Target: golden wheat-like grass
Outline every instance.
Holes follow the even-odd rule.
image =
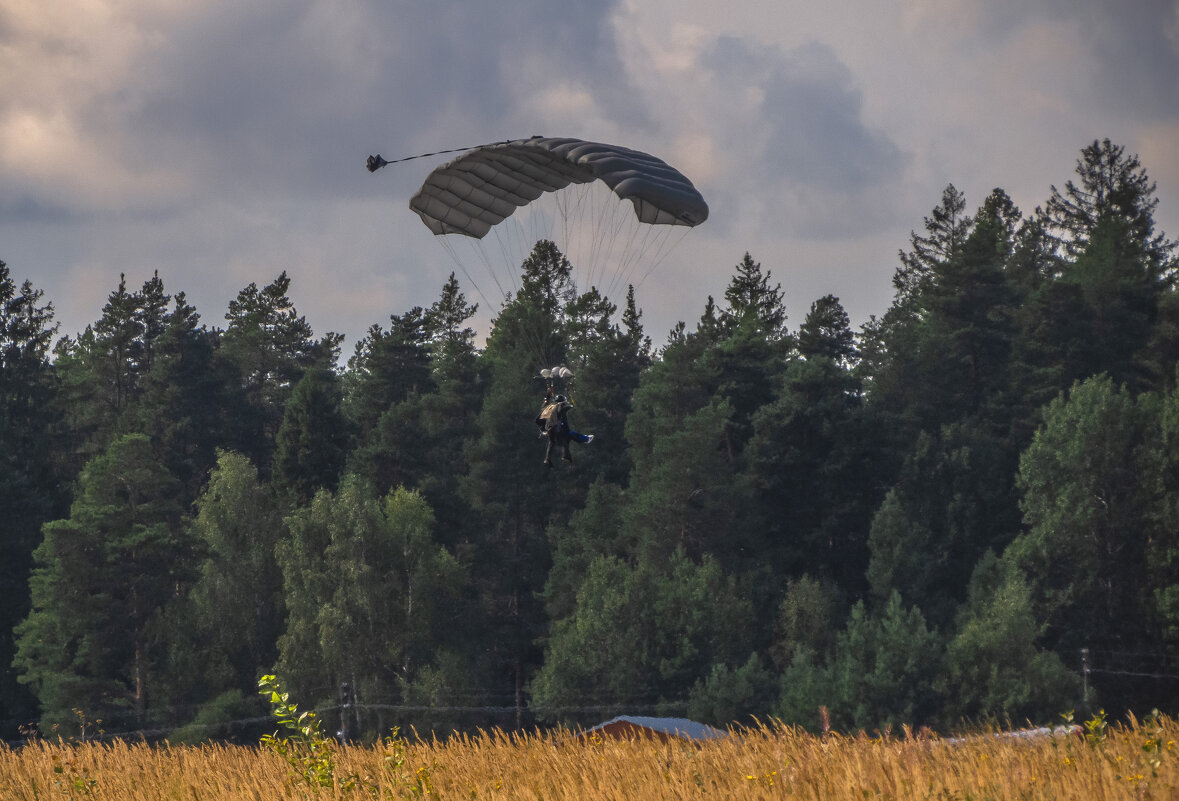
[[[22,801],[72,798],[105,801],[279,801],[287,799],[353,799],[414,797],[460,799],[687,799],[696,797],[839,800],[905,799],[1038,799],[1179,799],[1179,725],[1167,718],[1147,727],[1134,720],[1110,727],[1105,741],[1089,743],[1079,735],[1016,739],[986,733],[958,741],[907,737],[832,736],[821,738],[779,725],[741,730],[728,739],[702,743],[576,739],[566,734],[509,735],[498,732],[409,745],[402,768],[388,770],[382,747],[338,748],[336,774],[362,777],[357,788],[316,788],[292,779],[286,761],[266,749],[230,745],[160,746],[122,743],[52,744],[40,741],[17,750],[0,749],[0,799]]]

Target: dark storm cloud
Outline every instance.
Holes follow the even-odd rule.
[[[1172,0],[1144,0],[1140,2],[1103,2],[1091,11],[1093,24],[1085,26],[1086,34],[1091,37],[1096,65],[1094,71],[1101,90],[1101,99],[1115,111],[1134,114],[1141,120],[1175,119],[1179,114],[1179,5]]]
[[[613,2],[568,3],[555,13],[547,3],[475,4],[461,0],[352,4],[323,13],[323,3],[287,1],[226,6],[173,33],[148,79],[155,89],[135,118],[135,135],[160,158],[192,158],[223,180],[281,191],[353,191],[364,157],[378,149],[390,157],[535,133],[519,110],[527,92],[561,77],[614,101],[627,96],[608,26]]]
[[[896,142],[864,121],[862,98],[853,76],[828,45],[815,41],[787,51],[774,46],[761,46],[733,37],[721,37],[702,55],[701,66],[712,74],[712,80],[732,97],[753,97],[752,106],[728,113],[726,140],[739,144],[745,186],[756,187],[758,201],[774,204],[764,211],[773,216],[789,209],[788,218],[812,235],[826,237],[870,231],[887,213],[888,205],[877,201],[902,176],[908,159]],[[821,204],[831,211],[819,212],[815,207]]]
[[[987,48],[1025,30],[1029,23],[1037,20],[1074,25],[1080,54],[1060,53],[1061,58],[1079,56],[1077,66],[1084,74],[1074,89],[1076,102],[1087,102],[1117,112],[1134,114],[1138,121],[1173,119],[1179,112],[1179,5],[1173,0],[1028,0],[1020,3],[979,2],[978,24],[971,32],[974,47]]]

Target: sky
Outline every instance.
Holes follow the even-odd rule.
[[[317,333],[342,332],[345,357],[370,325],[434,301],[455,264],[407,205],[428,172],[447,157],[411,160],[370,175],[363,167],[368,154],[397,157],[534,135],[578,137],[648,151],[682,170],[708,200],[711,218],[687,234],[635,293],[647,332],[658,345],[679,319],[694,327],[709,295],[720,297],[746,251],[782,286],[792,329],[821,295],[837,295],[857,326],[887,310],[898,256],[951,183],[964,193],[971,213],[998,186],[1027,214],[1072,178],[1082,147],[1105,137],[1136,155],[1157,186],[1156,228],[1179,239],[1179,0],[774,0],[581,0],[577,2],[434,0],[0,0],[0,255],[16,280],[30,279],[54,304],[60,334],[74,335],[96,320],[122,272],[132,290],[158,272],[168,293],[183,291],[208,325],[222,327],[228,303],[250,282],[262,286],[287,271],[292,302]],[[481,303],[480,330],[497,303],[463,283],[470,300]]]

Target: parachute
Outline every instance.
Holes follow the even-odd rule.
[[[564,379],[568,380],[573,378],[574,374],[570,369],[564,366],[559,366],[550,368],[541,368],[540,373],[541,377],[547,380],[558,379]]]
[[[649,225],[676,225],[695,226],[707,220],[709,210],[703,198],[684,175],[654,156],[626,148],[576,139],[536,137],[479,147],[434,170],[409,205],[435,235],[457,233],[481,239],[491,228],[547,192],[555,192],[573,183],[582,184],[601,179],[620,199],[630,200],[639,221]]]
[[[395,160],[402,161],[450,153],[461,154],[431,171],[409,204],[491,311],[521,289],[522,266],[539,242],[550,241],[570,263],[570,278],[580,293],[595,288],[615,304],[628,285],[639,286],[660,265],[684,234],[707,219],[710,211],[703,197],[687,177],[659,158],[635,149],[577,139],[534,136]],[[563,357],[540,332],[521,332],[538,365]],[[369,157],[367,167],[373,172],[391,163],[378,155]],[[552,369],[545,382],[571,379]]]
[[[492,308],[519,286],[520,266],[539,240],[552,241],[573,266],[572,278],[581,292],[595,286],[608,297],[630,284],[639,285],[663,260],[678,240],[671,231],[684,232],[708,219],[709,208],[700,193],[686,176],[655,156],[630,148],[578,139],[535,136],[463,149],[408,157],[402,161],[453,152],[462,154],[432,170],[409,204],[482,297]],[[372,172],[390,163],[379,156],[369,156],[368,167]],[[500,297],[489,296],[479,285],[484,280],[496,285]]]

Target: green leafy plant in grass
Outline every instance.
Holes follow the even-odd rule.
[[[52,757],[53,773],[59,777],[55,781],[55,785],[63,796],[72,801],[77,801],[81,799],[93,797],[94,788],[98,783],[84,767],[79,766],[75,759],[67,759],[54,753]]]
[[[1105,742],[1108,736],[1108,720],[1104,709],[1099,709],[1089,720],[1085,721],[1083,725],[1085,733],[1085,738],[1089,745],[1094,747]]]
[[[331,787],[335,782],[335,758],[333,744],[321,731],[321,722],[314,711],[300,712],[274,675],[263,675],[259,681],[259,693],[268,699],[271,706],[271,713],[281,728],[274,733],[261,736],[261,744],[283,758],[292,769],[292,778],[297,779],[310,786]]]
[[[263,675],[259,681],[259,692],[271,704],[271,712],[280,727],[275,733],[262,736],[261,744],[284,759],[291,766],[291,780],[315,788],[328,788],[336,786],[345,791],[363,791],[373,798],[382,798],[381,784],[375,777],[353,773],[337,776],[336,744],[322,733],[320,720],[314,711],[300,712],[275,675]],[[382,741],[384,756],[382,765],[387,781],[384,795],[389,798],[420,798],[432,792],[431,769],[423,765],[410,774],[406,766],[406,743],[395,728],[391,735]]]

